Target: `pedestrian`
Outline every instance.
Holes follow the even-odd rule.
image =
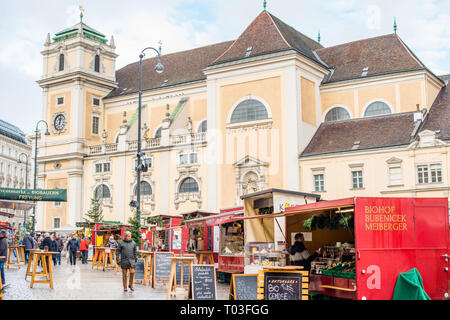
[[[82,258],[82,264],[87,264],[87,260],[89,247],[89,240],[85,235],[84,237],[81,241],[80,246],[80,250]]]
[[[41,250],[45,250],[49,251],[52,245],[50,235],[49,233],[45,233],[43,239],[40,243],[39,247]]]
[[[143,251],[148,251],[150,250],[150,246],[149,239],[146,239],[143,245]]]
[[[134,291],[134,285],[133,287],[134,277],[134,273],[137,260],[137,248],[136,243],[132,240],[130,231],[126,231],[123,240],[119,241],[117,252],[118,262],[120,265],[122,270],[123,284],[124,292],[127,292],[127,277],[129,272],[129,287],[131,291]]]
[[[64,248],[64,244],[62,238],[58,235],[60,234],[56,234],[55,236],[55,240],[57,245],[57,250],[58,254],[56,255],[55,256],[58,264],[61,265],[61,252],[62,252]]]
[[[22,241],[24,246],[25,254],[25,260],[27,264],[30,254],[30,250],[34,249],[34,239],[31,237],[30,232],[26,232],[26,234]]]
[[[49,251],[52,252],[58,252],[58,245],[57,243],[54,235],[53,235],[50,237],[51,241],[51,246]],[[52,254],[52,256],[53,264],[56,265],[57,263],[57,254]]]
[[[5,285],[6,283],[4,268],[5,262],[7,261],[8,251],[8,244],[7,235],[6,231],[2,230],[0,232],[0,257],[4,257],[5,258],[0,258],[0,270],[2,285]]]
[[[80,248],[80,244],[77,238],[77,234],[73,234],[72,239],[69,240],[66,247],[68,252],[69,252],[70,260],[71,265],[76,265],[77,250],[78,252]]]

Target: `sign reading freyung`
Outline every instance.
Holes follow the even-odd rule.
[[[46,190],[42,189],[18,189],[4,188],[0,188],[0,199],[5,200],[35,201],[58,202],[67,202],[67,190],[65,189]]]

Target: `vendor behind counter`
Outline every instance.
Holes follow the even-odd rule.
[[[309,271],[311,268],[311,262],[317,258],[321,252],[321,248],[317,249],[311,256],[304,244],[304,235],[301,233],[297,233],[295,236],[295,241],[293,245],[289,249],[291,265],[298,266],[303,266],[305,270]]]

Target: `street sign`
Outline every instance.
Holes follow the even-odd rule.
[[[37,201],[56,202],[67,202],[67,190],[65,189],[43,190],[45,189],[20,189],[4,188],[0,188],[0,199],[7,200]]]

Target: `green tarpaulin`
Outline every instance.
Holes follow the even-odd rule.
[[[421,276],[418,270],[415,268],[405,273],[400,273],[398,277],[393,296],[393,300],[431,300],[425,291],[423,285]]]

